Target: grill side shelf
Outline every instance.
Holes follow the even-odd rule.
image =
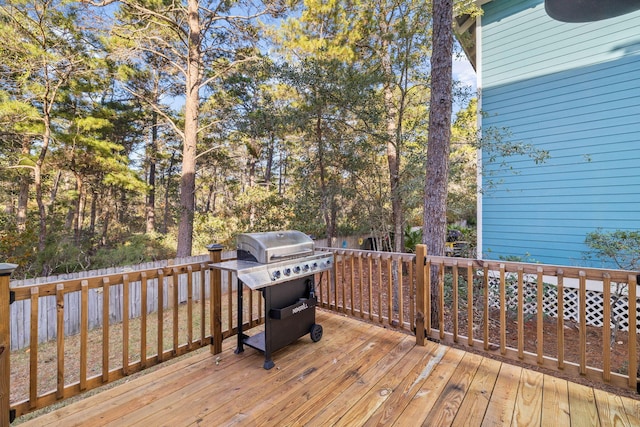
[[[275,319],[281,320],[296,315],[305,311],[309,309],[314,310],[317,304],[317,298],[301,298],[295,304],[279,309],[270,309],[269,314],[270,318]]]

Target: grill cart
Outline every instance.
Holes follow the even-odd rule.
[[[213,268],[236,273],[237,279],[238,332],[236,353],[244,352],[244,344],[263,352],[265,357],[264,368],[271,369],[274,365],[272,353],[295,341],[308,333],[314,343],[322,338],[322,327],[315,323],[315,309],[317,302],[315,295],[315,274],[330,269],[333,263],[333,256],[329,253],[315,251],[313,240],[302,232],[290,230],[288,231],[240,234],[237,239],[237,259],[209,265]],[[264,301],[265,324],[263,332],[250,336],[243,333],[243,285],[253,290],[261,290]]]

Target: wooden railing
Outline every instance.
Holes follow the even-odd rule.
[[[637,296],[638,272],[521,263],[427,256],[424,246],[420,245],[417,252],[418,263],[417,302],[417,319],[425,319],[416,328],[425,331],[425,337],[478,350],[530,365],[548,369],[575,377],[585,377],[591,380],[637,390],[638,379],[637,321],[638,305]],[[612,326],[617,323],[611,314],[612,303],[616,301],[612,294],[612,288],[619,290],[622,284],[628,301],[628,333],[617,331],[620,341],[612,340],[613,333]],[[587,284],[601,288],[604,308],[602,328],[587,326]],[[577,318],[567,319],[563,312],[566,302],[564,295],[574,283],[577,288]],[[545,316],[543,308],[553,292],[558,295],[557,317]],[[527,298],[538,308],[533,316],[525,314],[524,305]],[[490,304],[490,294],[496,296],[499,304]],[[618,366],[611,365],[615,354]],[[465,319],[465,327],[460,326],[460,319]],[[417,339],[419,345],[423,340],[419,333]],[[517,301],[512,306],[508,301]]]
[[[224,312],[231,312],[228,301],[222,302],[221,274],[211,274],[207,262],[171,266],[163,268],[52,282],[8,289],[8,277],[0,277],[6,284],[0,290],[2,307],[0,321],[9,331],[9,303],[25,301],[28,312],[30,344],[27,352],[20,351],[18,355],[27,354],[28,360],[0,370],[1,427],[16,417],[119,379],[162,362],[209,345],[212,353],[220,353],[224,337],[233,335],[231,321],[221,319]],[[39,344],[38,335],[40,314],[39,303],[44,298],[56,298],[55,345]],[[102,295],[97,315],[102,317],[100,327],[89,330],[89,316],[95,317],[97,313],[89,313],[89,295]],[[74,336],[65,335],[65,320],[71,313],[79,313],[80,333]],[[8,336],[2,328],[2,349],[0,355],[8,364],[9,353]],[[141,308],[137,317],[131,313],[130,298],[135,294]],[[16,390],[17,377],[28,378],[28,390]],[[209,254],[212,262],[220,261],[221,248],[214,247]],[[40,351],[48,353],[46,361],[39,357]],[[114,324],[114,311],[122,321]]]
[[[320,306],[330,310],[378,323],[410,331],[414,329],[415,307],[415,255],[407,253],[378,252],[357,250],[326,248],[319,248],[319,250],[334,252],[333,270],[328,274],[322,274],[318,283],[317,297]]]
[[[428,339],[575,376],[633,389],[637,386],[637,272],[428,256],[423,245],[418,245],[417,255],[328,248],[319,248],[334,253],[333,270],[317,275],[316,297],[321,308],[416,334],[416,343],[421,346]],[[0,276],[0,427],[7,426],[12,418],[119,379],[180,355],[208,346],[213,354],[221,352],[223,339],[236,335],[238,330],[234,275],[210,269],[206,262],[171,266],[163,268],[60,281],[9,289],[9,274]],[[9,365],[9,311],[5,308],[13,301],[29,301],[30,346],[21,367]],[[548,291],[551,287],[558,301],[564,301],[571,282],[576,282],[579,318],[567,320],[560,303],[556,317],[548,317],[541,309],[531,316],[524,306],[542,307],[550,301]],[[612,344],[612,305],[617,301],[610,292],[614,283],[624,285],[627,299],[636,303],[628,306],[628,332],[618,332],[618,340]],[[55,343],[38,344],[39,301],[43,298],[55,298],[57,315]],[[604,305],[603,328],[588,326],[584,315],[589,284],[601,283]],[[245,290],[243,330],[248,330],[264,322],[261,292]],[[93,330],[88,329],[88,296],[96,292],[102,295],[101,308],[102,326]],[[74,310],[79,312],[82,326],[77,336],[65,335],[64,319]],[[29,378],[27,389],[19,399],[9,396],[15,392],[10,375],[23,375]],[[144,308],[154,298],[156,309],[142,309],[137,317],[128,311],[133,294]],[[210,260],[217,263],[221,258],[220,248],[212,248]],[[48,345],[55,356],[45,361],[40,358]],[[122,310],[119,322],[112,321],[114,310]],[[53,385],[44,384],[45,366]],[[596,356],[586,350],[597,346]]]
[[[320,306],[330,310],[409,331],[424,331],[416,334],[416,344],[423,345],[428,339],[554,371],[576,378],[584,377],[594,381],[632,389],[638,389],[637,367],[638,272],[445,257],[427,256],[425,246],[419,244],[416,255],[322,248],[335,254],[333,273],[322,278],[319,291]],[[589,287],[600,287],[603,310],[602,327],[588,326],[586,303]],[[624,289],[625,301],[629,301],[627,311],[628,331],[615,331],[612,310],[614,304],[622,304],[611,289]],[[556,307],[557,316],[548,316],[542,308],[553,301],[565,301]],[[576,301],[566,301],[570,290],[578,296]],[[571,305],[574,312],[571,319],[563,310]],[[536,308],[535,313],[525,310],[525,306]]]

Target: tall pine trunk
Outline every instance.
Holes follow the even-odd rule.
[[[198,0],[189,0],[187,13],[190,32],[188,42],[188,54],[186,82],[185,117],[182,170],[180,185],[180,216],[178,228],[177,251],[177,257],[186,257],[192,255],[193,227],[195,204],[195,181],[197,140],[199,105],[199,91],[201,75],[201,54],[200,50],[201,34]]]
[[[450,148],[452,101],[452,59],[453,37],[452,31],[453,9],[453,0],[433,0],[433,45],[431,61],[431,90],[429,120],[429,129],[427,153],[424,207],[424,228],[423,241],[426,246],[429,255],[440,256],[444,255],[446,236],[446,209],[448,170],[448,163]],[[439,314],[438,300],[439,301],[438,273],[437,269],[431,271],[431,310],[432,324],[435,328],[438,324]]]
[[[26,230],[27,212],[29,197],[29,193],[31,178],[29,173],[19,173],[19,191],[16,218],[16,224],[19,232],[23,232]],[[24,158],[29,154],[30,142],[29,137],[23,135],[22,142],[21,154]]]
[[[149,167],[148,178],[149,192],[147,196],[146,211],[146,233],[153,233],[155,230],[155,205],[156,183],[157,142],[158,138],[158,117],[155,111],[152,116],[152,125],[151,140],[149,146]]]

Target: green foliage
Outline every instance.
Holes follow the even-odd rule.
[[[194,248],[196,253],[205,253],[207,246],[213,243],[221,244],[230,249],[235,249],[235,243],[234,238],[239,232],[237,219],[229,218],[224,218],[209,214],[196,213],[194,220]]]
[[[188,153],[196,156],[195,176],[194,253],[202,253],[212,241],[233,247],[238,232],[294,228],[315,236],[369,234],[387,239],[393,227],[388,149],[397,146],[399,162],[397,188],[405,224],[419,225],[421,221],[428,105],[429,7],[422,2],[384,3],[374,10],[368,2],[308,1],[269,30],[280,48],[277,56],[267,57],[252,42],[262,35],[252,21],[238,17],[245,3],[228,3],[211,14],[203,14],[201,41],[203,77],[200,93],[196,152],[183,152],[186,55],[184,8],[179,10],[170,1],[121,3],[103,21],[95,18],[91,5],[58,0],[45,3],[8,0],[0,6],[0,64],[4,78],[0,95],[0,203],[8,212],[0,225],[0,253],[23,266],[24,275],[61,273],[172,256],[180,207],[181,163]],[[470,149],[474,111],[470,106],[456,121],[458,141],[452,153],[450,221],[474,218],[474,149]],[[155,228],[164,234],[145,233],[150,196],[155,197]],[[40,211],[47,236],[43,250],[36,251]],[[18,205],[29,213],[24,233],[16,231]],[[407,247],[414,248],[418,235],[407,233]],[[153,189],[148,174],[155,167]],[[42,143],[51,131],[45,151]],[[146,15],[138,6],[154,12]],[[36,197],[35,176],[40,194]]]
[[[25,275],[24,271],[30,266],[35,256],[38,237],[37,234],[37,229],[32,221],[27,222],[25,231],[21,232],[17,229],[14,217],[4,212],[0,212],[0,262],[5,262],[17,264],[19,266],[12,276],[15,278]]]
[[[168,259],[175,257],[175,247],[168,245],[164,236],[159,234],[152,233],[150,234],[133,234],[123,241],[108,247],[102,247],[97,250],[94,256],[91,257],[91,269],[130,265],[135,264],[152,261]]]
[[[412,230],[410,226],[405,227],[404,235],[405,251],[409,253],[415,253],[417,244],[422,243],[422,228]]]
[[[447,200],[447,219],[449,223],[464,221],[475,225],[477,212],[477,153],[478,133],[476,124],[477,120],[477,99],[473,98],[465,109],[458,112],[452,128],[451,145],[451,150],[449,158],[449,176]]]
[[[585,259],[597,259],[606,265],[615,264],[618,268],[626,270],[636,270],[640,269],[640,232],[623,230],[607,231],[598,229],[587,234],[585,239],[585,243],[590,249],[585,255]]]

